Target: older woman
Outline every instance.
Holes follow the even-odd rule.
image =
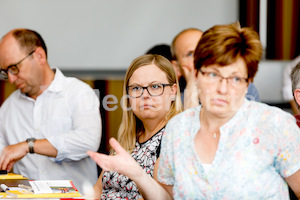
[[[144,198],[161,199],[171,198],[178,199],[289,199],[288,183],[299,199],[300,195],[300,131],[295,122],[294,117],[278,108],[245,99],[248,83],[254,79],[262,53],[262,47],[256,32],[248,28],[241,28],[238,23],[228,25],[218,25],[209,29],[204,33],[197,46],[194,57],[197,74],[197,84],[199,95],[202,105],[188,110],[174,117],[167,125],[163,139],[158,176],[158,180],[166,191],[150,179],[135,166],[134,170],[126,170],[122,167],[118,168],[113,157],[105,158],[101,155],[92,155],[98,164],[115,168],[133,179],[140,187],[143,192]],[[119,151],[118,155],[129,160],[118,144],[112,141],[113,147]],[[157,190],[155,196],[151,195],[152,190]],[[153,186],[146,186],[146,181]]]
[[[146,173],[156,177],[158,167],[156,163],[159,158],[160,147],[162,135],[165,126],[172,117],[180,112],[182,107],[179,94],[179,87],[177,87],[177,82],[175,73],[170,62],[162,56],[149,54],[136,58],[131,64],[127,71],[124,82],[123,95],[123,117],[118,134],[120,143],[127,152],[130,152],[132,157],[136,160]],[[142,198],[135,183],[127,177],[114,171],[103,171],[94,187],[96,193],[95,197],[103,199],[138,199]]]

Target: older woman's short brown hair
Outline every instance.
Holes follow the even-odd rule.
[[[216,64],[223,66],[229,65],[235,62],[238,58],[242,58],[245,62],[247,66],[248,73],[248,77],[251,81],[253,79],[258,69],[258,64],[261,58],[262,54],[262,46],[257,33],[253,29],[249,28],[241,28],[239,22],[227,25],[216,25],[204,32],[196,48],[194,56],[194,65],[196,70],[199,70],[202,66],[206,66]]]

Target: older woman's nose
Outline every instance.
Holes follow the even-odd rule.
[[[228,91],[229,85],[228,80],[224,78],[223,80],[222,78],[218,84],[218,91],[223,94],[227,93]]]

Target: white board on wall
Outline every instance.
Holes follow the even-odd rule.
[[[204,30],[216,24],[221,24],[230,23],[238,20],[238,0],[153,0],[149,1],[143,0],[25,0],[0,0],[0,35],[2,36],[11,29],[21,27],[33,29],[40,33],[45,40],[48,47],[50,65],[54,65],[58,66],[62,69],[81,70],[116,69],[126,69],[132,60],[136,57],[144,53],[150,48],[156,44],[163,43],[170,43],[175,35],[183,29],[191,27],[196,27]]]

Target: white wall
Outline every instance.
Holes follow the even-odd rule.
[[[63,69],[126,69],[132,60],[136,57],[144,53],[152,46],[159,43],[170,43],[173,37],[181,30],[190,27],[195,27],[205,30],[216,24],[221,24],[230,23],[238,20],[238,0],[136,0],[0,0],[0,37],[13,28],[22,27],[33,29],[39,32],[45,40],[49,51],[49,61],[51,65],[56,65]]]
[[[37,30],[44,38],[48,47],[50,64],[58,66],[64,70],[126,70],[131,61],[136,57],[144,53],[152,46],[159,43],[170,43],[175,35],[184,28],[195,27],[205,30],[216,24],[230,23],[238,20],[238,0],[132,0],[0,0],[0,37],[13,28],[23,27]],[[265,102],[278,103],[283,101],[281,95],[282,71],[287,61],[261,61],[254,83],[259,92],[261,100]]]
[[[275,104],[279,103],[283,103],[284,101],[282,97],[282,74],[285,67],[288,63],[290,61],[278,61],[264,60],[260,62],[259,66],[258,71],[254,79],[254,84],[257,88],[260,96],[261,101],[269,103],[273,103]]]

